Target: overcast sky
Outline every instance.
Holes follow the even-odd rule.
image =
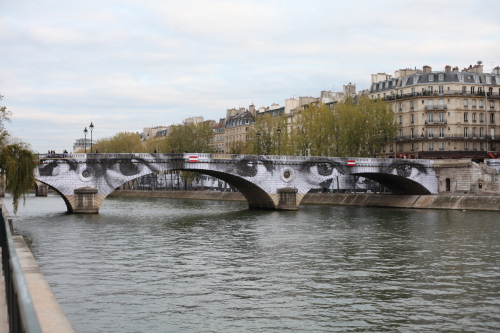
[[[296,96],[318,96],[321,90],[342,91],[342,86],[352,81],[359,90],[369,88],[372,73],[383,72],[390,74],[401,68],[431,66],[435,71],[447,65],[464,67],[482,60],[486,71],[500,64],[500,1],[422,0],[337,1],[331,0],[266,0],[230,1],[208,0],[157,1],[143,0],[32,0],[0,1],[0,94],[5,97],[0,103],[13,112],[12,121],[8,126],[11,133],[29,143],[38,152],[71,150],[76,138],[83,138],[83,129],[92,122],[95,126],[93,139],[111,136],[121,131],[142,131],[143,127],[176,124],[191,115],[217,120],[225,116],[227,108],[284,104],[284,99]]]

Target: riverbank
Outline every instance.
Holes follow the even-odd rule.
[[[487,195],[465,194],[456,195],[450,194],[420,195],[404,195],[353,193],[346,194],[334,193],[307,193],[300,204],[362,206],[427,209],[481,210],[500,211],[500,195]],[[111,193],[110,196],[135,197],[144,197],[186,199],[207,200],[215,200],[246,201],[242,194],[233,192],[201,191],[146,191],[124,190],[118,190]]]

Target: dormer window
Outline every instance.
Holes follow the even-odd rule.
[[[438,76],[439,81],[444,81],[444,73],[440,73]]]
[[[407,77],[403,78],[403,80],[402,85],[405,86],[406,86],[408,78]]]
[[[419,80],[419,76],[415,75],[417,76],[414,76],[413,80],[413,84],[417,84]]]
[[[430,82],[434,81],[434,75],[433,74],[429,74],[428,77],[428,81]]]
[[[462,74],[457,74],[457,79],[458,77],[459,82],[463,82],[464,80],[464,75]]]
[[[491,84],[491,76],[486,76],[485,79],[486,77],[486,82],[487,84]]]
[[[475,83],[479,83],[479,76],[477,75],[475,75],[473,76]]]

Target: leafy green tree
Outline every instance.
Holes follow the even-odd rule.
[[[287,120],[286,116],[273,117],[269,114],[257,115],[251,134],[252,138],[251,149],[251,153],[265,155],[265,154],[274,155],[278,155],[278,143],[280,147],[280,154],[284,155],[288,153],[288,137]],[[279,128],[281,132],[278,136],[278,128]]]
[[[34,171],[37,166],[37,159],[27,143],[18,142],[9,144],[9,134],[5,127],[5,123],[10,121],[11,112],[3,105],[0,109],[0,185],[5,187],[6,191],[11,192],[13,200],[14,213],[17,213],[19,201],[22,197],[25,201],[25,196],[32,188],[35,181]],[[0,95],[0,101],[4,97]]]
[[[101,153],[139,153],[144,152],[144,148],[140,137],[138,134],[131,132],[120,132],[114,135],[114,136],[98,140],[93,148],[97,150]]]
[[[197,153],[208,153],[212,152],[212,148],[210,145],[211,138],[215,135],[208,122],[201,122],[196,124],[190,123],[188,124],[174,125],[170,127],[170,133],[166,138],[166,151],[162,151],[168,153],[172,151],[179,153],[185,151]]]

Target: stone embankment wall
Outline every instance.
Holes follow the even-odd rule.
[[[427,209],[455,209],[478,210],[487,210],[500,211],[500,195],[473,195],[469,194],[453,195],[449,194],[431,195],[409,195],[371,194],[355,194],[307,193],[300,204],[339,205],[385,207]],[[110,196],[145,197],[184,199],[215,200],[246,201],[241,193],[228,193],[212,191],[146,191],[120,190],[112,192]]]

